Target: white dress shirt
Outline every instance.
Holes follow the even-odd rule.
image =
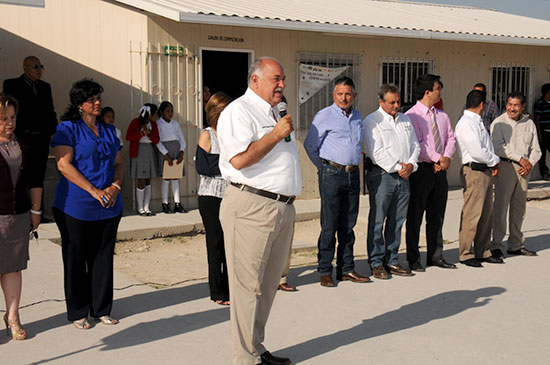
[[[398,113],[395,119],[380,107],[376,111],[368,115],[364,121],[364,130],[365,136],[364,141],[366,154],[374,163],[389,173],[399,172],[403,167],[398,163],[413,164],[413,171],[416,171],[418,167],[417,163],[420,149],[413,126],[409,118],[404,114]]]
[[[500,161],[499,157],[495,154],[493,144],[487,131],[479,114],[466,110],[458,122],[455,130],[455,134],[459,144],[463,165],[472,162],[486,164],[489,168],[497,165]]]
[[[258,162],[250,166],[237,170],[229,161],[238,154],[247,150],[251,143],[256,141],[273,130],[277,121],[273,108],[253,91],[249,87],[245,94],[227,106],[221,114],[218,123],[218,139],[220,143],[220,170],[224,179],[230,182],[243,184],[278,194],[289,195],[299,195],[302,191],[302,178],[296,143],[296,134],[292,131],[290,143],[282,140]]]
[[[168,151],[162,142],[174,141],[177,140],[180,145],[180,151],[184,151],[186,146],[186,142],[180,126],[178,121],[172,120],[169,122],[165,121],[162,117],[158,119],[157,124],[159,132],[160,141],[156,145],[159,151],[163,155],[167,155]]]

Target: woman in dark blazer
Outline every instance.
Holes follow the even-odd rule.
[[[22,278],[21,271],[27,268],[27,262],[29,258],[29,228],[36,229],[40,223],[42,184],[40,176],[33,170],[29,168],[30,158],[27,146],[19,143],[15,137],[14,132],[16,125],[17,102],[12,98],[4,94],[0,94],[0,279],[6,302],[6,312],[4,316],[4,321],[9,335],[15,340],[22,340],[27,338],[27,334],[21,325],[18,311],[22,287]]]

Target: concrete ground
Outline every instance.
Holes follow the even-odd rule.
[[[432,268],[413,277],[401,277],[365,284],[342,282],[335,288],[320,287],[314,266],[296,267],[291,270],[289,281],[299,286],[298,293],[278,293],[267,327],[265,345],[276,355],[287,356],[299,364],[355,364],[376,363],[386,364],[404,362],[415,364],[550,364],[550,312],[547,307],[550,300],[550,243],[549,238],[550,204],[530,204],[524,224],[528,248],[538,251],[539,257],[509,257],[504,265],[485,264],[481,270],[460,265],[456,271]],[[207,282],[190,280],[184,285],[155,291],[116,271],[113,316],[122,320],[120,324],[112,327],[98,324],[88,331],[76,330],[66,319],[62,280],[62,267],[60,247],[46,240],[31,243],[31,260],[24,276],[21,318],[31,337],[25,341],[10,341],[3,332],[0,337],[0,362],[4,364],[99,364],[157,364],[229,364],[231,348],[229,309],[210,302]],[[187,232],[201,228],[199,213],[194,211],[183,215],[158,215],[154,218],[124,217],[120,229],[120,238],[141,238],[148,235]],[[456,263],[458,259],[457,239],[462,197],[461,190],[450,191],[443,237],[451,243],[444,248],[447,261]],[[318,217],[319,200],[296,202],[299,220]],[[529,196],[540,197],[547,195],[548,184],[534,182]],[[366,225],[368,198],[362,197],[358,225]],[[56,239],[55,225],[44,225],[40,231],[41,237]],[[356,261],[357,271],[369,274],[368,263],[363,259]]]

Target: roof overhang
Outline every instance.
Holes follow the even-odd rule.
[[[203,12],[200,4],[196,4],[197,11],[184,11],[185,7],[178,7],[174,5],[179,1],[143,0],[114,0],[116,1],[178,22],[246,27],[319,32],[330,34],[343,34],[352,36],[385,37],[395,37],[455,41],[487,43],[508,44],[538,46],[550,46],[550,30],[548,37],[536,37],[488,34],[459,31],[447,31],[424,29],[411,29],[395,26],[374,26],[359,24],[352,24],[316,21],[311,20],[275,19],[267,17],[257,16],[225,15],[209,13],[206,6]],[[471,10],[488,12],[492,15],[510,17],[511,15],[488,10],[476,9]],[[518,21],[525,21],[542,22],[537,19],[515,16]],[[550,28],[550,21],[542,21],[546,25]],[[469,10],[465,7],[456,7],[456,9]]]

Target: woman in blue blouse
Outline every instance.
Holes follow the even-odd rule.
[[[114,126],[98,121],[102,105],[101,100],[102,86],[88,78],[75,82],[70,92],[70,105],[62,118],[63,122],[59,124],[51,145],[54,149],[58,169],[62,175],[57,187],[53,208],[55,220],[61,234],[64,269],[64,284],[68,317],[78,329],[89,329],[88,315],[107,325],[112,325],[119,322],[110,316],[113,299],[113,258],[116,235],[122,212],[122,202],[119,195],[123,176],[123,169],[120,143]]]

